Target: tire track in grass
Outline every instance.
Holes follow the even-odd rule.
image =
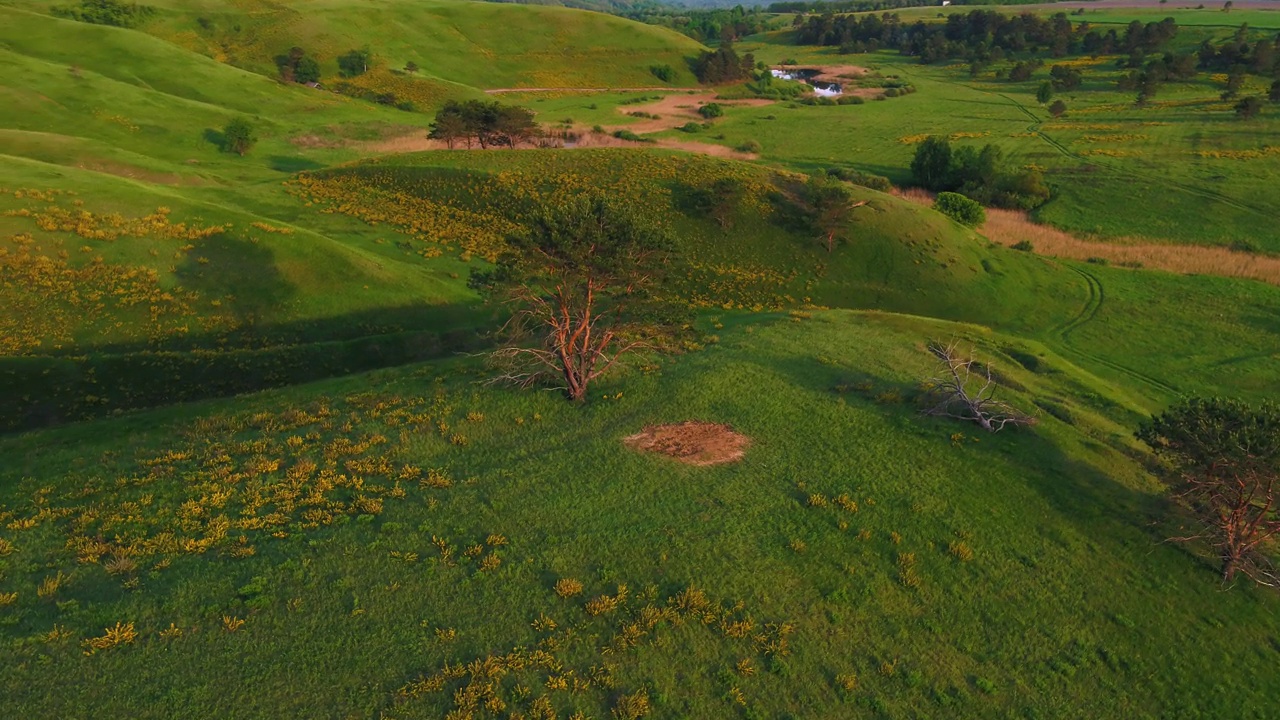
[[[1071,343],[1071,336],[1079,328],[1094,320],[1105,302],[1105,291],[1102,284],[1094,275],[1081,269],[1073,267],[1071,269],[1084,279],[1087,287],[1088,297],[1081,311],[1065,323],[1054,328],[1053,332],[1060,342],[1062,349],[1086,360],[1103,366],[1173,395],[1181,394],[1178,389],[1154,377],[1132,369],[1075,346]]]
[[[1121,167],[1114,163],[1092,157],[1087,158],[1076,153],[1040,129],[1043,121],[1017,100],[1002,93],[996,94],[1007,101],[1033,122],[1026,129],[1065,156],[1078,161],[1102,167],[1120,177],[1172,188],[1203,199],[1217,202],[1242,211],[1270,218],[1271,212],[1212,190],[1170,179],[1162,175],[1137,172],[1129,168]]]

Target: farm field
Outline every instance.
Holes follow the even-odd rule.
[[[757,140],[765,158],[803,169],[830,167],[844,162],[906,183],[914,146],[928,134],[948,134],[962,144],[998,144],[1016,162],[1043,167],[1047,180],[1058,190],[1051,201],[1035,212],[1036,219],[1081,234],[1112,238],[1147,238],[1170,242],[1228,246],[1244,238],[1274,252],[1280,248],[1270,221],[1276,210],[1273,185],[1280,163],[1269,142],[1280,130],[1274,112],[1246,122],[1237,120],[1229,102],[1220,101],[1221,86],[1207,79],[1165,86],[1150,107],[1134,108],[1131,98],[1112,89],[1123,72],[1112,66],[1116,58],[1080,59],[1067,63],[1081,69],[1086,80],[1080,89],[1059,95],[1069,107],[1065,116],[1054,119],[1035,98],[1036,89],[1048,76],[1047,67],[1023,83],[995,79],[996,66],[971,79],[967,65],[926,66],[893,51],[841,56],[832,48],[797,48],[781,39],[741,45],[769,63],[789,59],[812,64],[862,63],[885,75],[898,75],[918,88],[916,93],[882,102],[854,106],[820,107],[778,105],[731,111],[715,130],[729,146]],[[1255,79],[1244,93],[1265,93],[1266,87]]]
[[[1280,398],[1280,239],[1271,220],[1280,210],[1280,105],[1239,119],[1217,72],[1165,84],[1143,108],[1118,89],[1121,54],[1048,59],[1023,82],[1006,79],[1020,56],[983,65],[797,44],[793,29],[742,37],[732,47],[764,64],[754,79],[699,83],[706,45],[662,27],[564,7],[443,0],[158,1],[143,7],[0,0],[0,430],[0,717],[621,719],[740,718],[1270,718],[1280,674],[1280,598],[1258,570],[1280,554],[1274,538],[1247,555],[1246,571],[1224,581],[1221,551],[1206,539],[1172,543],[1206,521],[1138,429],[1189,398],[1231,397],[1266,413]],[[590,266],[597,327],[636,344],[571,403],[553,379],[528,382],[507,355],[560,349],[555,333],[517,334],[522,311],[565,298]],[[962,222],[916,183],[912,159],[931,134],[959,149],[998,145],[1008,171],[1042,171],[1049,200],[1031,210],[987,208],[984,222]],[[1247,21],[1250,42],[1275,36],[1280,15],[1243,0],[1230,12],[1098,3],[1069,18],[1103,27],[1178,18],[1173,52],[1226,41]],[[941,346],[973,357],[971,381],[992,386],[1017,421],[999,432],[930,412],[947,388]],[[862,102],[822,105],[766,71],[780,64],[825,68]],[[1036,94],[1056,63],[1083,73],[1057,118]],[[480,124],[521,118],[525,108],[535,134],[442,134],[449,113]],[[123,28],[65,17],[97,9],[129,20]],[[901,10],[930,24],[973,6]],[[1251,73],[1237,94],[1267,96],[1269,83]],[[316,60],[318,87],[286,81]],[[644,297],[640,321],[627,325],[628,298]]]

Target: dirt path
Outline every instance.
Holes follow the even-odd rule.
[[[705,119],[698,113],[698,109],[704,105],[712,102],[726,106],[744,106],[755,107],[773,104],[773,99],[716,100],[716,92],[701,92],[701,93],[669,95],[650,103],[618,106],[617,110],[620,114],[627,115],[634,113],[641,113],[658,116],[658,118],[645,118],[627,124],[607,127],[611,130],[624,129],[639,133],[650,133],[677,128],[691,122],[701,122]]]
[[[753,160],[757,158],[756,154],[737,151],[725,146],[709,143],[671,139],[658,139],[652,142],[640,142],[624,140],[611,135],[582,130],[578,139],[572,146],[557,149],[568,150],[610,147],[650,148],[657,147],[701,154],[710,156],[743,160]],[[354,145],[363,151],[373,154],[396,154],[450,149],[445,142],[428,138],[428,130],[420,130],[408,134],[383,140],[363,142]],[[517,146],[517,150],[540,149],[536,145],[522,144]],[[467,151],[466,145],[457,145],[454,150]],[[471,151],[480,152],[480,148],[476,145]]]
[[[491,94],[550,92],[570,92],[597,93],[610,92],[614,93],[637,92],[652,92],[656,91],[669,92],[682,92],[697,91],[703,89],[696,87],[675,87],[665,86],[663,87],[641,87],[607,88],[554,87],[520,88],[508,88],[486,89],[484,93]]]

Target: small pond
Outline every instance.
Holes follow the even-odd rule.
[[[841,85],[837,83],[814,79],[822,74],[821,70],[811,68],[775,69],[770,70],[774,78],[804,82],[812,87],[815,95],[829,97],[841,95],[843,91]]]

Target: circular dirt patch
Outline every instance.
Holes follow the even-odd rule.
[[[645,427],[640,433],[623,438],[624,443],[635,449],[660,453],[690,465],[705,466],[733,462],[742,458],[751,442],[749,438],[736,432],[729,425],[692,421],[687,421],[680,423]]]

